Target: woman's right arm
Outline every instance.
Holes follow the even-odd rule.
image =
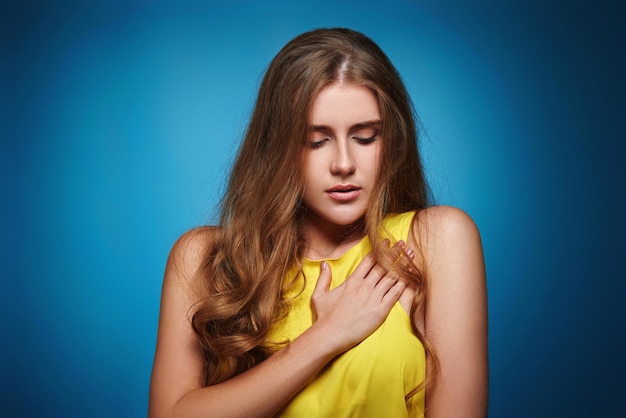
[[[270,416],[279,410],[320,370],[337,355],[362,341],[380,325],[404,289],[404,284],[387,276],[380,266],[376,265],[370,256],[365,258],[350,277],[341,286],[329,291],[331,274],[329,266],[322,268],[312,299],[316,320],[312,326],[286,346],[252,369],[219,384],[203,387],[203,361],[199,344],[190,322],[191,309],[196,301],[190,281],[201,264],[212,233],[209,228],[188,232],[175,244],[168,260],[163,285],[156,351],[150,389],[149,416],[153,418],[164,417],[255,417]],[[399,252],[402,247],[401,243],[389,250]]]

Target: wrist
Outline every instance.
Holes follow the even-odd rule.
[[[335,338],[336,333],[322,322],[321,321],[317,321],[300,336],[303,337],[303,343],[306,343],[314,353],[314,355],[324,359],[328,362],[338,355],[347,350],[346,344]]]

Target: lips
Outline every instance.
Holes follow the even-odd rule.
[[[331,188],[326,190],[326,192],[331,199],[342,202],[350,201],[355,199],[359,196],[361,192],[361,188],[350,184],[346,185],[337,185]]]

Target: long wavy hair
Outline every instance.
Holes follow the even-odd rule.
[[[414,266],[393,264],[383,256],[385,249],[380,242],[384,217],[389,214],[426,208],[431,201],[418,150],[416,120],[410,99],[399,74],[383,51],[370,39],[359,32],[342,28],[313,30],[296,37],[284,46],[269,65],[262,82],[248,128],[233,167],[221,208],[221,218],[199,274],[202,298],[195,308],[192,324],[201,344],[205,361],[205,385],[211,385],[224,381],[252,367],[267,358],[277,348],[265,339],[271,326],[289,308],[285,296],[288,269],[302,262],[304,243],[301,228],[303,220],[303,178],[300,166],[307,139],[310,112],[313,100],[321,89],[333,82],[353,83],[368,87],[377,97],[381,115],[382,158],[376,188],[365,216],[364,227],[378,260],[389,268],[401,269],[400,275],[411,281],[417,290],[410,317],[424,305],[425,285],[419,256]],[[429,354],[433,351],[413,322],[413,329]]]

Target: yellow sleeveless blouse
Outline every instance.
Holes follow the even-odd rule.
[[[425,379],[425,350],[411,329],[409,316],[398,301],[391,310],[383,324],[361,343],[337,357],[328,365],[281,410],[278,417],[346,417],[371,418],[423,417],[424,403],[424,390],[404,399]],[[280,341],[293,340],[312,325],[312,313],[310,301],[320,270],[320,262],[304,259],[302,267],[305,279],[300,274],[288,297],[292,298],[288,315],[273,325],[268,337],[269,341]],[[326,260],[332,268],[332,278],[331,289],[342,283],[353,271],[366,254],[371,251],[370,240],[366,237],[337,259]],[[407,239],[415,212],[386,216],[384,225],[392,241]],[[297,266],[288,271],[287,278],[296,277]]]

